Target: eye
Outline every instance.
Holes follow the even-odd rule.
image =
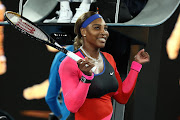
[[[107,31],[108,31],[108,27],[105,27],[104,30]]]
[[[94,29],[99,30],[100,28],[101,27],[98,26],[94,27]]]

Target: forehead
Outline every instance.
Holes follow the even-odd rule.
[[[103,20],[105,19],[99,18],[93,21],[88,25],[92,25],[90,26],[94,25],[104,25],[102,26],[106,25],[105,21]]]

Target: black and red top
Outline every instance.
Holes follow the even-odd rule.
[[[112,96],[117,102],[118,102],[122,104],[126,104],[134,89],[136,82],[138,74],[142,66],[142,65],[134,61],[133,62],[131,66],[131,69],[126,79],[122,82],[122,81],[116,67],[116,63],[111,55],[105,52],[102,52],[101,55],[103,59],[104,67],[103,72],[102,72],[98,74],[94,74],[94,78],[93,78],[91,83],[84,83],[80,80],[82,76],[82,73],[78,67],[77,62],[71,59],[72,58],[67,57],[63,60],[60,66],[59,71],[60,76],[62,85],[62,90],[64,95],[64,99],[67,109],[71,112],[70,119],[71,120],[110,120],[112,115],[113,109],[111,101]],[[80,52],[82,51],[79,51],[75,53],[80,57],[84,58],[84,55]]]

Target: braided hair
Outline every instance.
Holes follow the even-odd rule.
[[[95,14],[96,14],[96,12],[90,11],[88,12],[87,12],[80,16],[77,20],[74,27],[74,32],[76,35],[74,43],[74,49],[76,50],[81,46],[82,46],[83,41],[82,36],[80,30],[81,26],[86,19]]]

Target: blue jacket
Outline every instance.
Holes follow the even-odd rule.
[[[62,61],[66,56],[63,52],[58,52],[55,57],[52,63],[50,71],[49,80],[49,86],[46,97],[45,98],[46,102],[51,110],[57,117],[61,115],[62,115],[62,118],[59,120],[67,120],[65,119],[69,116],[70,112],[67,109],[65,105],[63,95],[61,91],[62,100],[61,104],[58,99],[59,94],[61,86],[61,83],[58,71],[59,67],[59,66]],[[70,51],[74,51],[74,46],[72,45],[70,45],[65,48]]]

